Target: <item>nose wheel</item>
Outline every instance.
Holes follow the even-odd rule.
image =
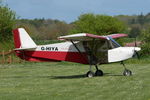
[[[130,69],[125,69],[123,73],[124,76],[131,76],[132,75],[132,71],[128,70]]]
[[[132,75],[132,71],[126,68],[124,63],[122,62],[120,63],[123,65],[124,69],[123,75],[126,76],[131,76]]]

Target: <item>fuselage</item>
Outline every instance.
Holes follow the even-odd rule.
[[[28,61],[66,61],[80,63],[85,64],[89,64],[90,62],[90,55],[88,55],[87,51],[83,44],[83,42],[75,42],[75,43],[77,47],[77,48],[73,45],[72,43],[68,41],[69,42],[55,43],[56,44],[40,45],[36,47],[38,48],[34,49],[20,51],[16,51],[16,52],[19,57]],[[140,49],[136,47],[117,47],[115,48],[102,50],[102,48],[101,48],[97,51],[93,51],[93,52],[97,52],[96,55],[93,56],[99,60],[93,59],[94,60],[92,64],[98,64],[96,63],[103,64],[114,62],[118,62],[121,61],[126,60],[133,57],[134,53],[134,50],[139,51]],[[77,49],[78,48],[80,51],[80,53]],[[99,47],[103,47],[100,45],[99,45]]]

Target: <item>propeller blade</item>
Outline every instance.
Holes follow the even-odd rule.
[[[137,41],[135,36],[135,47],[137,47]]]
[[[135,50],[134,49],[134,53],[133,57],[138,57],[136,58],[140,59],[140,57],[139,53]]]
[[[140,56],[138,52],[136,50],[135,52],[136,54],[138,59],[140,59]]]
[[[140,52],[141,48],[138,48],[137,45],[137,40],[135,36],[135,42],[134,53],[133,57],[138,57],[136,58],[140,59],[140,56],[138,52],[139,50]]]

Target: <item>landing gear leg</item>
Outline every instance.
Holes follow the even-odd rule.
[[[95,67],[96,69],[95,76],[103,76],[103,71],[98,69],[98,66],[96,64]]]
[[[122,62],[120,63],[122,64],[124,68],[123,75],[126,76],[131,76],[132,75],[132,71],[130,71],[130,70],[126,68],[125,64]]]

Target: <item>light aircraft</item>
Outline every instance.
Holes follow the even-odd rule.
[[[15,49],[16,55],[22,59],[29,61],[52,61],[56,62],[63,61],[74,62],[84,64],[89,64],[90,66],[89,70],[86,74],[87,77],[99,76],[103,76],[103,71],[99,69],[98,70],[98,65],[116,62],[121,62],[123,65],[125,69],[123,73],[124,76],[128,76],[132,75],[132,72],[128,69],[124,65],[123,61],[133,57],[136,53],[142,49],[138,47],[122,47],[113,39],[127,36],[127,34],[115,34],[104,36],[95,35],[87,33],[82,33],[70,35],[62,36],[58,37],[59,40],[64,40],[67,42],[58,43],[43,45],[36,45],[35,43],[28,34],[25,30],[24,28],[18,28],[14,30],[13,30]],[[92,70],[92,65],[94,65],[96,69],[96,70],[95,74]]]

